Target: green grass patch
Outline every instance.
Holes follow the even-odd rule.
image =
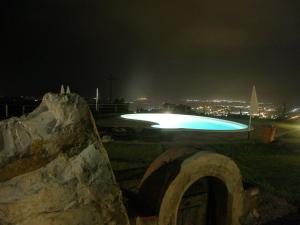
[[[148,144],[132,143],[128,144],[126,143],[111,142],[104,144],[111,162],[112,163],[112,167],[114,171],[126,170],[131,169],[143,167],[147,167],[153,160],[163,152],[163,147],[159,144]]]
[[[292,150],[283,145],[275,144],[249,143],[244,143],[240,144],[220,145],[214,145],[213,147],[217,152],[228,156],[234,160],[240,168],[244,181],[251,184],[256,185],[268,192],[284,197],[291,201],[300,201],[300,153]]]
[[[238,143],[211,145],[212,149],[221,154],[226,155],[234,160],[240,169],[245,183],[248,183],[259,187],[267,192],[283,197],[292,202],[300,202],[300,151],[296,151],[278,143],[271,144],[253,143],[245,142],[247,143]],[[155,143],[151,144],[129,143],[131,144],[124,143],[113,142],[105,144],[113,169],[117,173],[121,171],[146,167],[158,156],[164,151],[163,147],[159,144]]]

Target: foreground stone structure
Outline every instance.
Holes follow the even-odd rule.
[[[142,225],[150,224],[167,225],[188,225],[192,224],[233,225],[240,225],[244,211],[244,193],[240,171],[234,162],[227,157],[216,153],[182,148],[177,148],[165,152],[154,161],[146,172],[140,186],[139,194],[144,203],[144,207],[149,209],[141,217],[137,219],[137,224]],[[189,207],[189,205],[197,203],[198,207]]]
[[[116,182],[105,150],[100,140],[93,118],[85,101],[76,94],[46,94],[40,106],[34,112],[20,118],[13,118],[0,122],[0,225],[87,225],[118,224],[125,225],[129,224],[127,216],[122,200],[121,192]]]
[[[216,189],[217,198],[214,210],[216,210],[215,215],[216,224],[233,225],[240,225],[240,219],[243,213],[243,192],[242,179],[238,168],[234,162],[228,158],[222,155],[210,152],[199,152],[186,160],[182,163],[180,172],[172,182],[165,193],[160,209],[159,220],[159,224],[176,224],[177,218],[177,213],[181,199],[185,191],[194,183],[202,178],[209,177],[217,178],[219,181],[213,181],[213,188]],[[227,190],[223,189],[223,185]]]

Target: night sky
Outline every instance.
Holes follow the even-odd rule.
[[[93,96],[95,87],[99,87],[103,97],[108,95],[108,74],[112,74],[116,79],[114,83],[114,97],[122,96],[128,99],[143,96],[156,99],[173,101],[185,98],[215,98],[248,99],[254,83],[257,88],[258,96],[260,100],[282,103],[300,104],[300,0],[231,0],[227,1],[201,0],[172,1],[154,0],[149,1],[141,0],[136,1],[116,0],[103,1],[87,0],[11,0],[1,2],[1,36],[0,95],[41,95],[46,92],[59,90],[60,83],[70,84],[71,89],[85,96]]]

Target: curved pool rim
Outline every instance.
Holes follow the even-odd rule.
[[[166,130],[167,131],[184,131],[203,132],[234,132],[232,133],[239,132],[248,132],[249,130],[248,125],[228,120],[221,119],[209,117],[192,115],[181,114],[161,113],[135,113],[133,114],[125,114],[121,115],[121,118],[125,119],[151,123],[150,127],[147,128],[149,128]],[[165,117],[167,116],[171,116],[175,117],[178,116],[189,117],[190,119],[205,120],[214,123],[221,123],[234,126],[239,126],[239,128],[233,129],[209,129],[197,128],[175,127],[160,127],[161,123],[156,120],[148,118],[149,119],[141,118],[144,116],[148,116],[150,115],[154,115],[158,116],[161,115]]]

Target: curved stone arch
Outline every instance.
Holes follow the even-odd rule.
[[[177,148],[172,148],[164,152],[155,159],[148,167],[141,181],[140,182],[139,187],[141,187],[146,180],[156,171],[161,168],[164,164],[172,162],[179,158],[183,157],[187,157],[195,153],[198,150],[196,150],[192,148],[180,147],[175,147]]]
[[[176,225],[177,221],[177,214],[181,200],[184,194],[191,185],[201,179],[207,177],[214,177],[222,181],[225,185],[228,191],[227,210],[227,218],[223,225],[240,225],[240,218],[243,212],[243,193],[242,178],[239,170],[236,164],[228,157],[212,152],[200,152],[192,156],[182,162],[180,171],[176,177],[169,186],[164,196],[160,207],[159,218],[159,225]]]

